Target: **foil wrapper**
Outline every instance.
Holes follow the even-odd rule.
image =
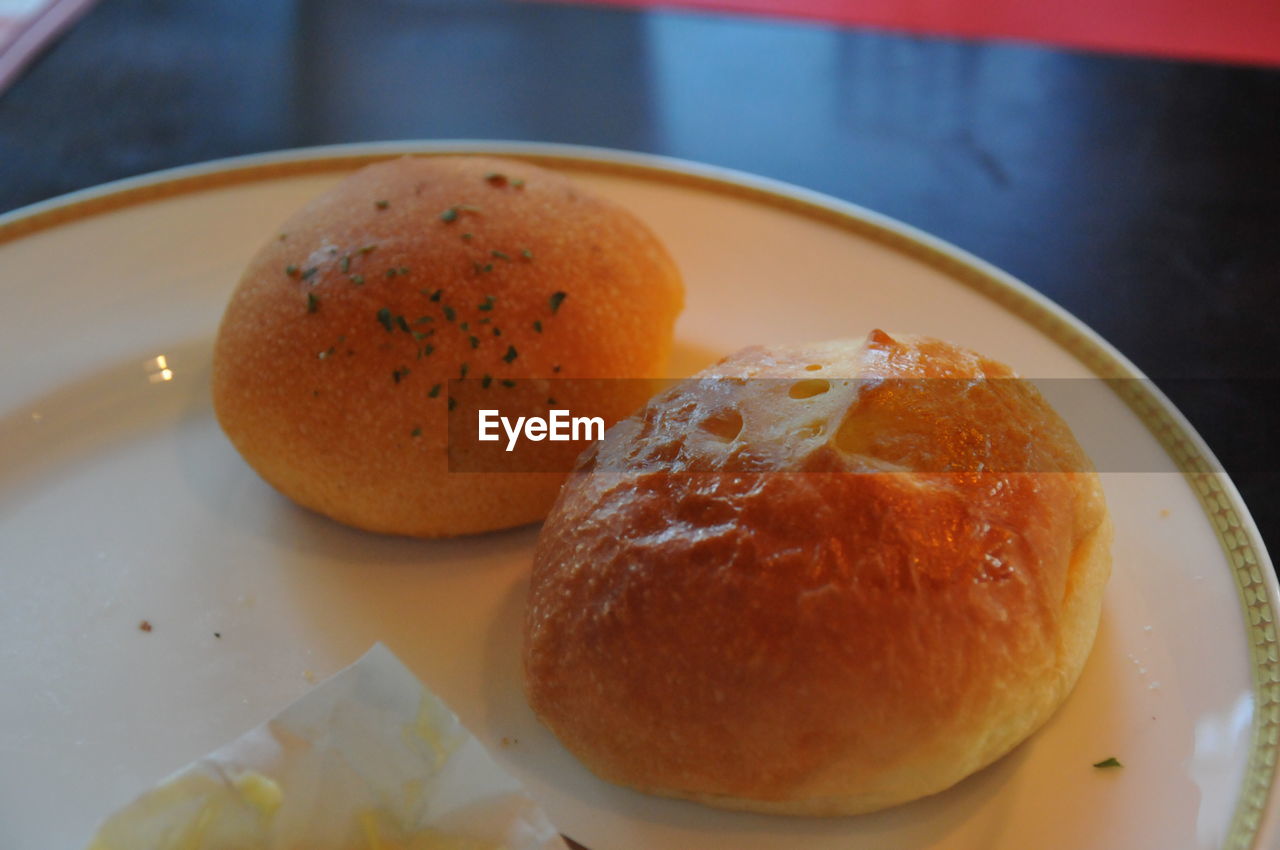
[[[88,850],[566,850],[565,844],[540,808],[517,781],[501,769],[443,701],[430,691],[381,643],[355,663],[319,685],[258,728],[185,767],[105,820]]]

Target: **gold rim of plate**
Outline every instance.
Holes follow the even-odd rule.
[[[1224,477],[1180,415],[1143,380],[1140,373],[1091,335],[1078,320],[954,247],[915,234],[910,228],[842,202],[782,184],[675,160],[574,146],[512,143],[459,142],[455,143],[401,143],[341,146],[251,156],[176,169],[88,189],[0,216],[0,245],[68,223],[172,197],[268,180],[351,171],[373,162],[406,155],[493,154],[583,172],[642,179],[730,196],[782,210],[852,233],[929,266],[1008,310],[1055,342],[1111,386],[1163,447],[1196,494],[1226,555],[1244,611],[1255,696],[1248,763],[1223,850],[1255,849],[1275,776],[1280,745],[1280,650],[1262,542],[1233,486],[1223,486]]]

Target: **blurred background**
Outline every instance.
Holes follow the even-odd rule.
[[[595,145],[685,158],[780,179],[872,208],[948,240],[1003,268],[1062,305],[1111,341],[1171,395],[1219,454],[1273,546],[1280,537],[1280,460],[1270,416],[1277,394],[1280,293],[1280,4],[1250,0],[1212,5],[1171,0],[1026,4],[811,0],[703,0],[680,7],[461,0],[0,0],[0,212],[122,177],[210,159],[309,145],[392,139],[514,139]]]

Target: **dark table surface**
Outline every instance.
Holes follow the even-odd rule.
[[[197,161],[298,146],[387,139],[507,139],[578,143],[669,155],[759,173],[865,205],[951,241],[1021,278],[1092,326],[1160,384],[1200,430],[1242,492],[1267,541],[1280,542],[1280,473],[1269,404],[1276,400],[1280,267],[1280,71],[1080,53],[1030,46],[925,38],[758,18],[479,0],[224,0],[218,1],[104,0],[0,97],[0,211],[106,181]]]

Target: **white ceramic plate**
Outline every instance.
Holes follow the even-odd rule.
[[[0,218],[0,370],[0,845],[11,850],[67,850],[83,846],[101,817],[174,769],[249,729],[380,640],[402,657],[538,796],[562,830],[595,850],[806,848],[1239,848],[1273,846],[1280,665],[1273,620],[1277,599],[1272,568],[1238,495],[1175,411],[1139,382],[1093,406],[1094,423],[1074,421],[1091,451],[1112,439],[1149,458],[1104,478],[1118,536],[1099,640],[1077,691],[1046,728],[999,763],[942,795],[876,815],[832,820],[789,819],[719,812],[615,789],[589,776],[530,715],[519,687],[519,625],[534,528],[441,543],[385,538],[346,529],[295,507],[260,482],[221,436],[206,398],[212,335],[240,268],[287,214],[365,161],[407,151],[485,150],[533,157],[624,203],[652,226],[672,250],[688,280],[677,370],[687,372],[741,345],[863,335],[874,326],[941,336],[983,351],[1034,377],[1137,376],[1135,371],[1096,336],[1022,285],[948,246],[852,206],[766,181],[648,158],[564,147],[454,144],[349,147],[251,158],[171,172],[81,193]],[[1112,755],[1125,767],[1103,771],[1091,765]]]

